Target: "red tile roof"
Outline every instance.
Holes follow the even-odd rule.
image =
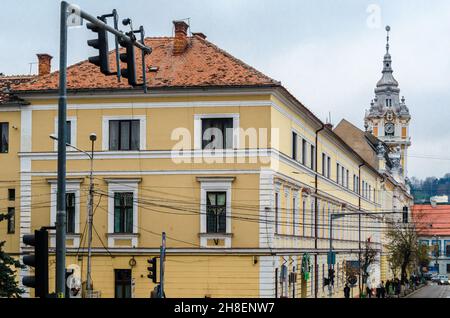
[[[37,76],[33,75],[18,75],[6,76],[2,75],[1,77],[0,75],[0,105],[12,100],[12,97],[9,93],[9,91],[10,87],[21,83],[27,82],[35,78]]]
[[[435,207],[433,207],[429,204],[419,205],[413,205],[412,212],[412,216],[418,230],[419,235],[424,236],[429,236],[438,235],[442,236],[446,235],[450,235],[450,204],[440,205],[439,204]]]
[[[224,51],[200,36],[188,37],[188,47],[182,55],[173,55],[173,37],[146,38],[145,43],[153,49],[152,54],[146,56],[146,67],[157,67],[157,71],[147,72],[147,83],[149,88],[176,87],[236,86],[261,86],[280,85],[280,83],[270,78]],[[106,76],[99,72],[99,68],[86,60],[67,68],[68,89],[94,89],[131,88],[123,77],[119,83],[116,76]],[[15,86],[14,91],[56,90],[58,86],[58,72],[54,72],[48,75],[40,77],[28,83]],[[136,52],[138,83],[142,82],[141,55],[140,50],[136,48]],[[110,70],[115,71],[115,53],[110,51]]]

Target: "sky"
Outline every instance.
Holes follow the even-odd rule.
[[[135,28],[143,24],[147,36],[170,36],[173,32],[172,20],[188,18],[192,32],[204,32],[210,41],[271,77],[279,81],[323,121],[331,114],[332,123],[336,125],[343,117],[362,128],[364,114],[374,96],[373,91],[381,73],[386,38],[385,25],[391,25],[391,52],[395,77],[398,81],[412,116],[410,131],[412,143],[409,153],[408,175],[423,178],[430,176],[440,177],[450,171],[450,130],[447,126],[450,122],[450,0],[398,0],[394,1],[336,0],[125,0],[73,0],[84,10],[94,15],[109,13],[115,8],[121,18],[131,17]],[[36,53],[48,53],[54,56],[51,67],[57,71],[59,50],[59,0],[2,0],[0,14],[0,72],[9,75],[30,73],[30,62],[36,62]],[[69,29],[69,65],[81,61],[95,53],[86,44],[92,33],[84,27]],[[37,66],[32,64],[31,73],[37,73]]]

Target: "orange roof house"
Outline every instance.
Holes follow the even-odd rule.
[[[191,37],[186,35],[188,26],[185,22],[175,20],[175,37],[153,37],[145,39],[145,44],[153,49],[152,53],[145,58],[147,75],[147,85],[150,89],[169,87],[174,88],[228,86],[234,87],[271,86],[280,86],[279,82],[270,78],[206,40],[205,36],[200,33],[193,33]],[[98,67],[85,60],[67,68],[67,90],[78,91],[97,89],[123,89],[132,90],[125,78],[118,82],[116,76],[107,76],[101,73]],[[54,72],[48,75],[39,77],[27,83],[15,87],[15,92],[46,91],[58,90],[58,72]],[[138,83],[142,82],[141,54],[139,49],[136,49],[136,64]],[[109,58],[111,71],[116,69],[115,51],[110,51]]]
[[[419,236],[450,236],[450,204],[439,204],[434,206],[434,207],[430,204],[415,204],[412,209],[412,216],[417,228]]]

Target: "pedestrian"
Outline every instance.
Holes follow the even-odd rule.
[[[396,294],[398,298],[400,298],[401,288],[402,285],[400,280],[397,280],[396,290]]]
[[[369,298],[373,297],[372,296],[372,291],[367,285],[366,290],[368,299]]]
[[[389,296],[389,294],[390,280],[387,280],[385,286],[385,293],[386,291]]]
[[[345,298],[350,298],[350,287],[347,285],[349,284],[345,284],[344,290],[344,294]]]
[[[380,298],[381,296],[381,282],[376,288],[376,294],[375,292],[376,298]]]
[[[386,294],[386,291],[385,286],[383,281],[381,281],[380,288],[380,296],[381,298],[385,298]]]

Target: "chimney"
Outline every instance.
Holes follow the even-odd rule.
[[[199,37],[205,40],[207,37],[204,33],[200,32],[192,32],[192,35]]]
[[[45,54],[37,54],[38,60],[38,75],[41,76],[47,75],[50,74],[51,70],[51,62],[52,56],[44,53]]]
[[[173,55],[179,55],[183,53],[184,53],[188,43],[187,36],[188,27],[189,27],[187,23],[183,21],[173,21],[173,22],[175,29],[175,35],[173,49]]]

